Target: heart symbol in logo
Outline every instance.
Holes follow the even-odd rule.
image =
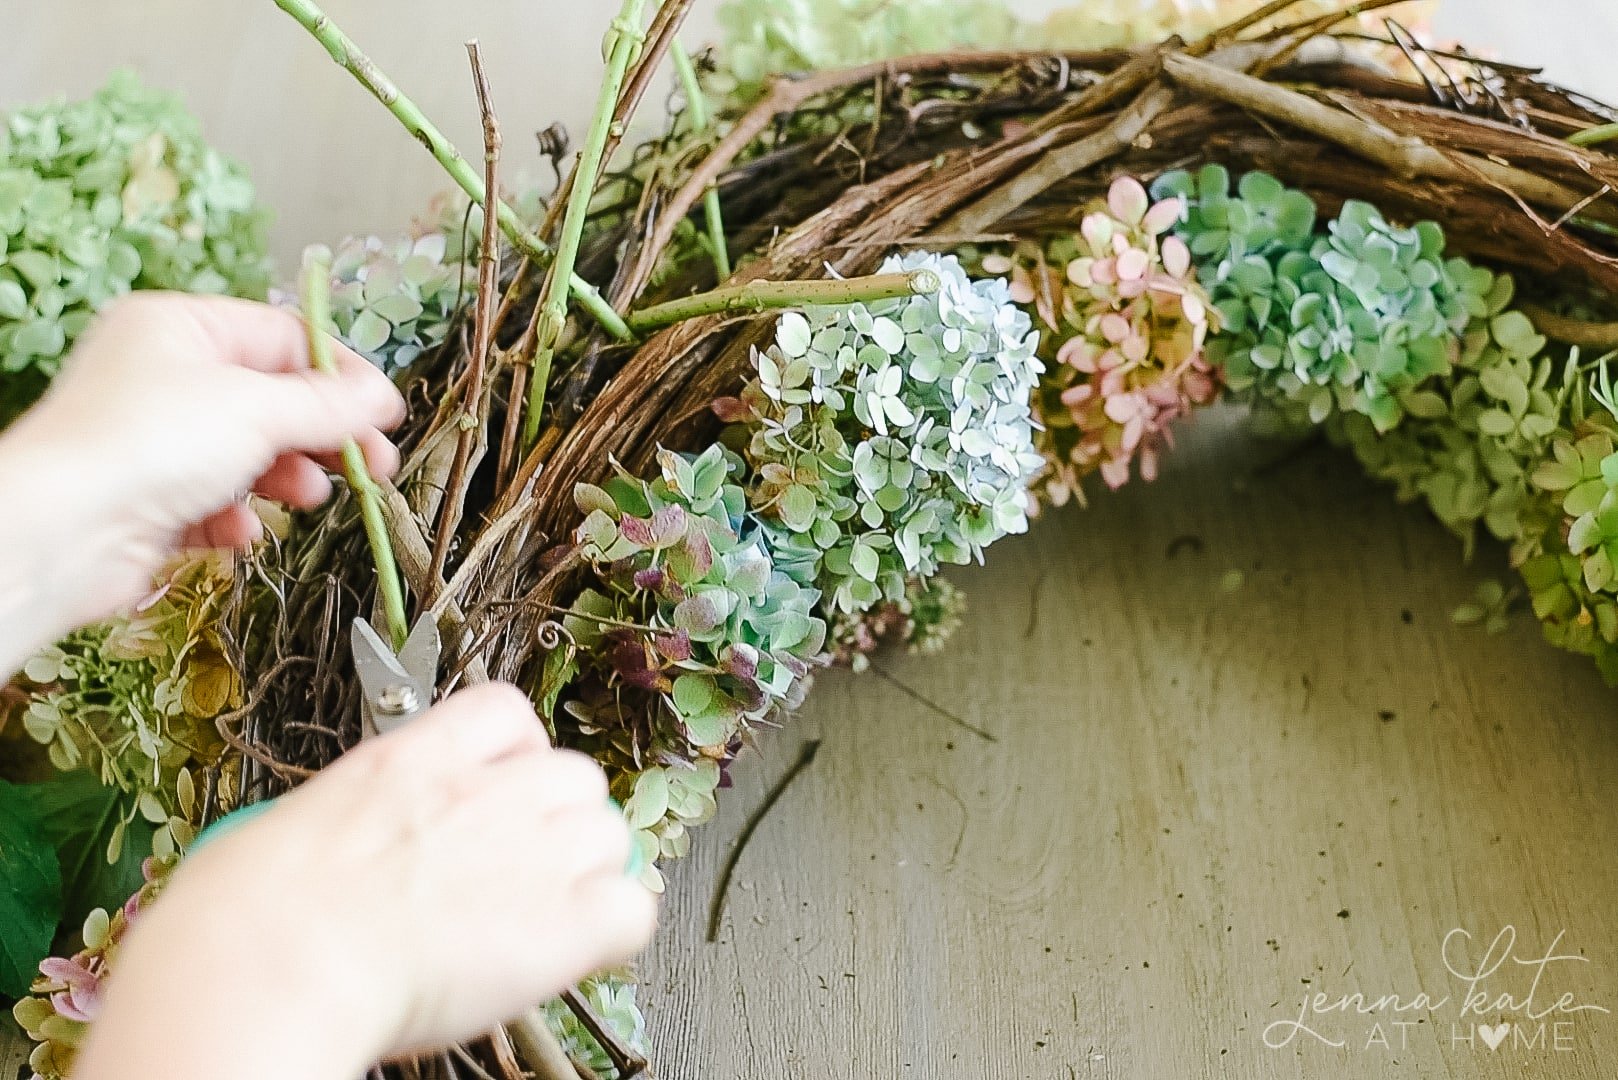
[[[1502,1022],[1494,1026],[1480,1025],[1476,1028],[1478,1034],[1491,1051],[1497,1050],[1510,1032],[1511,1026],[1510,1022]]]

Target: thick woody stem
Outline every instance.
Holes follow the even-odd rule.
[[[542,1011],[536,1007],[505,1027],[517,1054],[523,1062],[535,1075],[538,1080],[579,1080],[580,1074],[576,1063],[572,1061],[555,1038],[545,1021]]]
[[[1564,344],[1577,346],[1584,349],[1603,350],[1618,349],[1618,322],[1590,322],[1562,315],[1533,304],[1519,303],[1518,309],[1531,320],[1538,331],[1546,337]]]
[[[380,490],[371,475],[363,452],[354,439],[344,442],[341,452],[346,478],[359,509],[376,569],[377,583],[394,648],[403,648],[409,630],[402,583],[381,506]],[[312,367],[323,374],[335,376],[338,372],[331,350],[330,280],[331,268],[329,258],[316,255],[310,258],[305,268],[302,298]]]
[[[1560,213],[1586,203],[1587,196],[1564,185],[1516,167],[1473,154],[1440,151],[1416,136],[1399,134],[1382,125],[1298,92],[1182,54],[1169,54],[1164,61],[1166,73],[1181,86],[1203,96],[1221,100],[1271,120],[1299,128],[1384,167],[1403,180],[1425,177],[1474,184],[1480,179],[1523,202],[1549,207]],[[1613,218],[1610,207],[1599,207],[1602,220]]]
[[[575,987],[561,993],[561,999],[580,1022],[602,1048],[612,1062],[619,1080],[631,1080],[647,1072],[648,1062],[620,1039],[615,1031],[596,1014]]]
[[[753,281],[667,302],[632,314],[629,322],[638,333],[645,333],[697,317],[719,314],[745,314],[815,305],[835,305],[868,302],[937,292],[941,285],[937,275],[928,269],[881,274],[847,279],[789,281]]]

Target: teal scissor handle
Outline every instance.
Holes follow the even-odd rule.
[[[216,820],[206,827],[195,839],[190,846],[190,852],[195,853],[207,844],[233,832],[260,816],[274,805],[274,799],[249,804]]]

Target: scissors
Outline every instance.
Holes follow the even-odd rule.
[[[401,648],[395,652],[365,618],[355,618],[351,630],[351,650],[362,693],[363,736],[388,734],[422,713],[432,702],[442,650],[440,633],[435,620],[428,613],[418,620]]]
[[[362,691],[362,738],[390,733],[424,712],[431,705],[442,651],[441,635],[433,617],[424,614],[411,630],[402,648],[395,652],[365,618],[355,618],[351,630],[351,653]],[[238,828],[268,809],[275,800],[268,799],[241,808],[212,823],[193,841],[192,850]]]

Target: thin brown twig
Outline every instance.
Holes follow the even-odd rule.
[[[1035,53],[1015,51],[936,53],[871,63],[844,70],[818,73],[805,79],[775,79],[766,95],[745,114],[692,172],[666,204],[649,241],[639,250],[634,271],[627,277],[624,294],[636,298],[649,281],[658,259],[672,240],[680,224],[731,163],[780,116],[818,97],[885,77],[950,73],[992,72],[1041,56],[1057,55],[1076,65],[1088,66],[1096,61],[1098,53]]]
[[[484,385],[492,347],[492,332],[500,267],[499,226],[493,215],[485,213],[479,255],[477,302],[468,378],[458,420],[459,430],[434,536],[428,574],[429,587],[436,587],[444,574],[449,552],[463,514],[474,462],[483,453],[476,448],[485,446],[488,419]],[[482,124],[485,152],[485,190],[498,193],[498,167],[503,142],[478,41],[466,42]],[[430,593],[423,599],[430,605],[437,597]]]
[[[1363,0],[1347,7],[1313,18],[1278,28],[1270,37],[1290,39],[1285,46],[1256,66],[1255,74],[1266,74],[1285,64],[1310,40],[1325,33],[1346,20],[1384,8],[1411,2],[1413,0]]]
[[[649,1062],[625,1043],[609,1025],[602,1021],[575,987],[567,988],[560,996],[563,1002],[606,1053],[618,1075],[618,1080],[630,1080],[647,1072]]]

